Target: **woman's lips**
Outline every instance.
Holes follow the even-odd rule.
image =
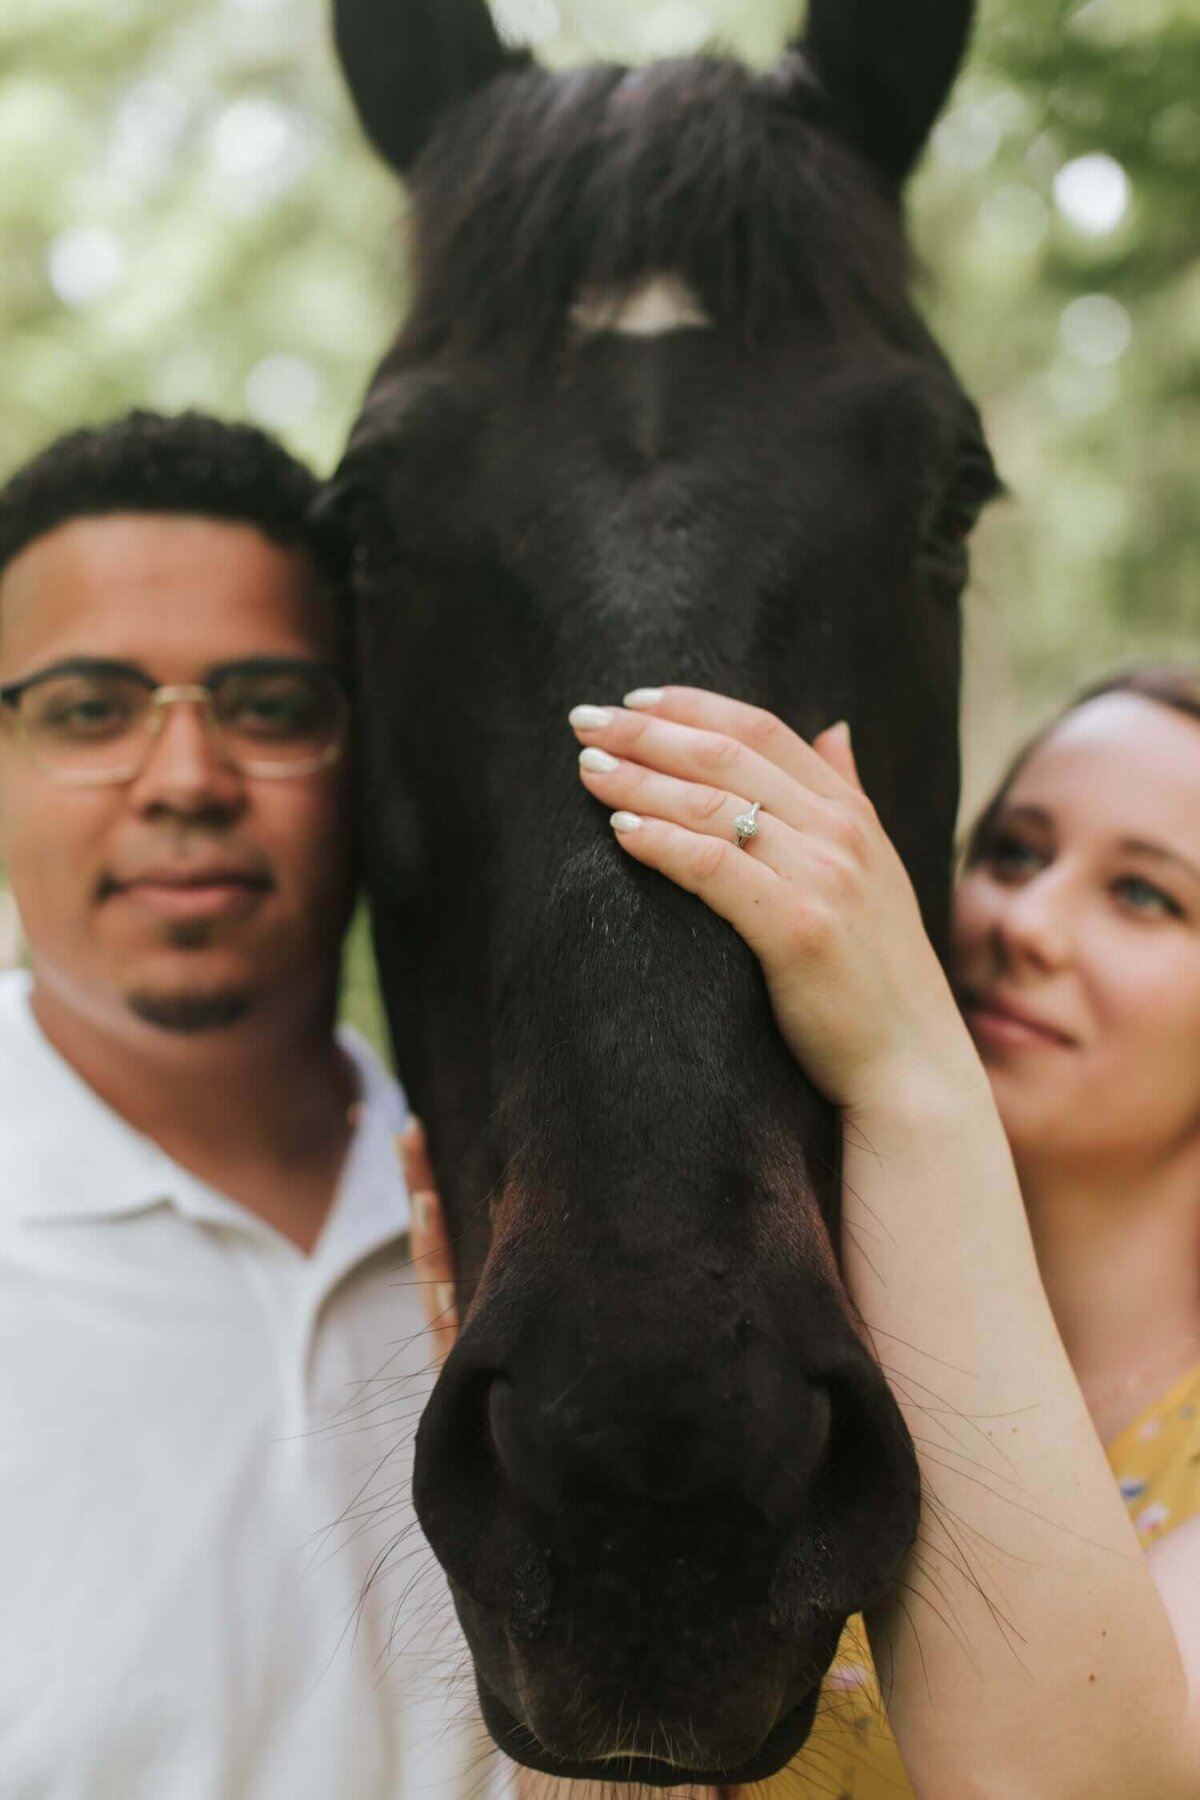
[[[210,881],[171,883],[150,880],[134,882],[121,887],[117,894],[131,904],[166,917],[199,919],[245,917],[257,909],[267,891],[265,883],[226,879],[217,879]]]
[[[1065,1033],[1006,1007],[1001,1003],[968,996],[964,1003],[964,1011],[969,1027],[975,1036],[986,1043],[1009,1047],[1043,1047],[1074,1048],[1074,1043]]]

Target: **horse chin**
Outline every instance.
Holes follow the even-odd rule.
[[[812,1730],[821,1691],[819,1683],[775,1724],[754,1755],[731,1767],[711,1768],[680,1767],[660,1759],[619,1752],[594,1762],[560,1759],[546,1750],[528,1728],[520,1724],[477,1673],[478,1694],[485,1725],[494,1742],[514,1761],[537,1772],[566,1780],[650,1785],[658,1788],[742,1786],[765,1780],[780,1772],[802,1748]]]

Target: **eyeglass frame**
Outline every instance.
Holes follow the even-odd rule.
[[[298,778],[334,765],[345,751],[353,682],[345,669],[321,659],[262,657],[240,659],[213,667],[201,683],[158,685],[143,668],[114,659],[75,657],[50,665],[17,682],[0,687],[0,706],[11,711],[30,759],[55,783],[68,786],[117,786],[136,781],[144,772],[162,732],[168,706],[183,702],[201,705],[209,734],[228,766],[252,780]],[[71,675],[114,675],[133,679],[145,687],[151,701],[144,752],[134,767],[101,774],[66,773],[51,768],[33,747],[20,704],[26,692],[50,680]],[[263,766],[245,762],[233,753],[214,708],[214,686],[228,676],[249,673],[318,671],[333,679],[344,703],[333,741],[318,758],[295,765]]]

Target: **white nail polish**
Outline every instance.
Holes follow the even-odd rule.
[[[618,811],[611,815],[610,824],[615,831],[620,834],[631,832],[641,828],[643,821],[641,817],[633,813],[625,811]]]
[[[624,696],[623,704],[626,708],[635,710],[642,709],[651,709],[659,704],[664,698],[664,690],[657,688],[640,688],[632,691]]]
[[[411,1202],[415,1229],[420,1235],[427,1236],[430,1228],[430,1208],[428,1195],[422,1191],[416,1191],[411,1196]]]
[[[619,766],[618,759],[599,748],[589,747],[580,752],[579,761],[582,768],[595,772],[606,773],[616,770]]]
[[[611,710],[589,705],[576,706],[569,714],[569,723],[577,729],[588,730],[600,729],[611,723],[612,717]]]
[[[455,1298],[455,1285],[451,1282],[440,1282],[435,1285],[434,1306],[437,1324],[446,1325],[454,1323],[456,1315]]]

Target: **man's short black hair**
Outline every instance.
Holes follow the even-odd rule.
[[[138,409],[105,425],[76,430],[57,439],[14,473],[0,491],[0,574],[25,547],[44,534],[76,518],[134,512],[195,515],[252,526],[281,547],[308,550],[328,573],[340,568],[340,549],[332,540],[328,523],[317,528],[312,511],[321,486],[314,474],[266,433],[248,424],[225,422],[193,410],[172,417]]]

